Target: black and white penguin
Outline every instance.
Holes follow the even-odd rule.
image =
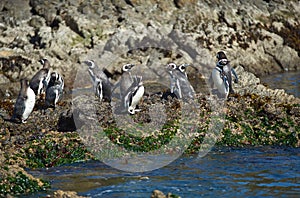
[[[142,76],[137,76],[133,77],[133,82],[129,88],[128,88],[126,93],[124,97],[123,98],[123,103],[124,107],[129,113],[133,115],[136,112],[140,111],[140,109],[136,109],[137,104],[139,103],[143,96],[145,91],[142,80]]]
[[[238,83],[238,78],[234,69],[230,67],[230,62],[223,51],[219,51],[217,54],[217,62],[216,67],[212,70],[211,79],[212,83],[216,86],[219,93],[220,97],[225,98],[227,98],[229,94],[230,93],[234,93],[234,91],[232,87],[232,74],[233,74],[235,78],[234,82]]]
[[[26,123],[27,120],[30,114],[33,110],[35,103],[35,94],[31,87],[30,88],[29,83],[27,79],[23,79],[19,82],[21,83],[21,88],[17,99],[15,104],[13,113],[12,120],[16,120],[17,119],[21,121],[22,123]]]
[[[122,71],[122,75],[120,81],[120,91],[121,97],[124,97],[128,89],[132,84],[134,82],[133,78],[131,74],[131,70],[134,66],[134,64],[125,64],[124,66],[123,64]]]
[[[93,60],[88,60],[83,62],[87,65],[88,65],[89,68],[88,69],[89,74],[90,74],[93,85],[94,93],[95,91],[96,96],[100,98],[100,101],[104,100],[108,102],[112,101],[111,100],[112,92],[112,85],[105,73],[97,66]]]
[[[176,64],[172,63],[171,63],[167,65],[168,72],[170,75],[171,85],[170,90],[171,88],[171,93],[173,93],[175,94],[177,98],[186,100],[187,99],[193,99],[195,96],[195,92],[193,88],[188,79],[186,72],[186,67],[190,65],[188,64],[182,64],[178,66]]]
[[[49,82],[50,78],[50,62],[46,59],[45,58],[38,61],[43,65],[43,68],[38,71],[32,78],[30,81],[30,86],[36,95],[40,95],[40,94],[45,92]]]
[[[166,69],[170,77],[170,91],[173,95],[174,93],[174,91],[176,87],[175,86],[176,83],[175,74],[174,74],[177,68],[177,65],[174,63],[169,63],[168,65],[167,63]]]
[[[64,81],[61,75],[56,72],[52,72],[50,76],[50,80],[48,84],[48,86],[46,90],[46,97],[45,102],[47,107],[53,107],[55,108],[58,101],[62,99],[64,86]]]

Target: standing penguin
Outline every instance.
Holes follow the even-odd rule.
[[[125,64],[124,66],[123,64],[122,71],[122,75],[120,81],[120,91],[121,97],[124,97],[128,89],[131,85],[133,82],[134,81],[132,76],[131,73],[131,69],[135,66],[132,64]]]
[[[100,101],[104,100],[108,102],[112,101],[111,100],[112,92],[112,85],[109,80],[105,73],[97,66],[93,60],[88,60],[83,62],[87,65],[88,65],[89,68],[88,69],[89,74],[90,74],[93,85],[94,93],[95,91],[96,96],[100,98]]]
[[[35,103],[35,94],[34,92],[29,85],[29,83],[27,79],[23,79],[19,82],[21,83],[21,88],[17,99],[14,108],[13,115],[11,119],[14,120],[19,119],[22,123],[26,123],[27,120],[30,114],[33,110]]]
[[[186,72],[186,67],[190,65],[186,64],[182,64],[178,66],[176,64],[172,63],[169,63],[167,67],[169,75],[170,73],[171,87],[171,93],[173,93],[175,94],[177,98],[186,100],[187,99],[193,99],[195,95],[195,92],[188,79]]]
[[[177,65],[174,63],[171,63],[167,64],[167,65],[166,69],[170,77],[170,91],[173,95],[175,88],[176,81],[175,77],[175,74],[174,74],[177,68]]]
[[[232,74],[233,74],[235,78],[234,82],[238,83],[238,78],[234,69],[230,67],[230,62],[223,51],[219,51],[217,54],[217,64],[215,68],[213,70],[211,76],[211,82],[217,87],[220,97],[225,98],[227,98],[229,93],[234,93],[234,91],[232,87]]]
[[[126,64],[122,66],[122,74],[120,80],[113,86],[112,91],[113,92],[118,86],[120,89],[120,98],[123,98],[125,95],[128,89],[131,85],[133,82],[133,76],[131,74],[131,69],[136,65],[132,64]]]
[[[187,64],[182,64],[177,67],[176,76],[177,80],[178,79],[180,87],[180,91],[181,91],[182,98],[187,99],[193,99],[195,97],[195,93],[194,89],[190,83],[188,79],[187,73],[186,72],[186,68],[191,65]]]
[[[49,82],[50,78],[50,64],[48,60],[44,58],[38,61],[43,65],[43,68],[38,71],[32,78],[30,81],[30,86],[32,90],[33,90],[36,95],[40,95],[41,93],[45,92]]]
[[[50,80],[48,86],[46,90],[46,98],[45,102],[47,107],[49,107],[51,106],[55,108],[58,101],[62,98],[64,86],[64,81],[61,75],[56,72],[52,72],[50,78]]]
[[[139,102],[142,98],[145,90],[143,85],[142,78],[141,76],[136,76],[133,78],[133,82],[131,85],[127,90],[127,91],[124,97],[123,98],[123,104],[125,109],[131,114],[136,114],[134,113],[141,110],[137,109],[136,108],[136,107]]]

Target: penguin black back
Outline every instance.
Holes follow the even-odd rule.
[[[14,107],[14,111],[13,113],[12,120],[20,119],[24,124],[32,111],[35,104],[35,95],[32,89],[30,88],[29,83],[27,79],[23,79],[19,82],[21,83],[21,88],[17,99]]]
[[[36,95],[42,94],[40,93],[44,91],[45,91],[48,83],[50,79],[50,62],[46,59],[45,58],[38,61],[43,65],[43,68],[38,71],[32,78],[30,81],[30,86]]]
[[[28,85],[28,81],[25,79],[21,79],[20,83],[21,87],[21,88],[14,107],[14,110],[12,118],[13,120],[18,119],[22,120],[21,119],[22,115],[25,110],[25,106],[24,103],[27,97],[26,90],[26,89]]]

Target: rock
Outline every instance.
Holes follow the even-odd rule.
[[[57,198],[85,198],[85,197],[77,195],[77,193],[73,191],[68,191],[56,190],[58,191],[54,192],[54,195],[50,197]]]
[[[263,97],[269,97],[279,102],[291,104],[295,104],[300,103],[300,99],[295,97],[295,96],[287,94],[283,89],[275,89],[275,90],[268,88],[260,83],[260,79],[257,77],[252,73],[245,71],[243,67],[239,66],[235,68],[235,69],[239,78],[239,82],[236,84],[237,83],[232,84],[234,85],[234,89],[237,93],[241,95],[252,94],[256,94]]]
[[[31,0],[18,0],[14,1],[4,0],[0,2],[0,8],[1,12],[0,17],[0,22],[3,23],[1,22],[7,23],[11,25],[15,25],[19,24],[20,21],[29,19],[31,16],[31,11],[30,13],[31,8],[29,5],[29,1]]]
[[[17,81],[22,77],[31,77],[35,74],[37,60],[43,57],[49,58],[58,72],[64,73],[65,77],[70,79],[66,82],[66,87],[72,87],[72,77],[84,59],[93,58],[107,69],[113,75],[119,76],[120,66],[126,62],[137,62],[146,67],[141,67],[141,72],[148,68],[147,78],[152,79],[157,78],[157,72],[161,70],[161,66],[171,61],[192,63],[201,69],[202,75],[206,77],[214,64],[214,57],[217,51],[225,50],[234,67],[242,64],[246,70],[251,72],[258,76],[288,70],[299,70],[299,39],[298,35],[299,29],[298,11],[299,5],[296,0],[286,2],[266,1],[247,2],[233,1],[220,2],[213,0],[208,0],[198,3],[192,0],[179,0],[167,2],[143,1],[110,1],[98,2],[68,1],[63,2],[56,0],[50,2],[39,0],[18,1],[15,7],[9,0],[1,1],[0,28],[2,35],[0,39],[0,47],[11,50],[16,54],[28,56],[31,63],[23,69],[21,73],[14,71],[4,76],[13,81]]]
[[[180,196],[172,195],[174,194],[169,193],[166,195],[162,192],[158,190],[154,190],[152,193],[151,198],[167,198],[176,197],[180,198]]]
[[[3,84],[11,82],[10,81],[5,75],[1,74],[0,75],[0,84]]]
[[[162,192],[158,190],[154,190],[152,193],[151,198],[166,198],[166,195]]]

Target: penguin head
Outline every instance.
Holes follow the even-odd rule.
[[[187,64],[185,63],[183,64],[182,64],[178,66],[178,70],[183,73],[187,72],[186,71],[186,67],[187,67],[191,64]]]
[[[95,62],[92,60],[87,60],[82,62],[84,63],[91,69],[95,68]]]
[[[226,59],[220,59],[219,61],[218,59],[217,66],[219,67],[223,67],[230,63],[230,61]]]
[[[123,72],[127,72],[131,70],[131,68],[135,66],[134,64],[125,64],[124,66],[123,64],[122,70]]]
[[[228,59],[227,58],[224,51],[219,51],[216,56],[218,60],[224,59]]]
[[[176,70],[177,66],[175,63],[171,63],[167,64],[167,65],[166,69],[170,71],[175,70]]]
[[[26,79],[21,79],[20,81],[21,87],[25,87],[24,88],[29,86],[29,81]]]
[[[135,114],[135,110],[131,105],[128,109],[128,111],[131,115]]]
[[[42,59],[39,60],[39,61],[43,66],[45,68],[50,66],[50,64],[48,60],[49,59],[44,58]]]
[[[59,76],[57,72],[52,72],[50,76],[50,80],[57,81],[59,78]]]

